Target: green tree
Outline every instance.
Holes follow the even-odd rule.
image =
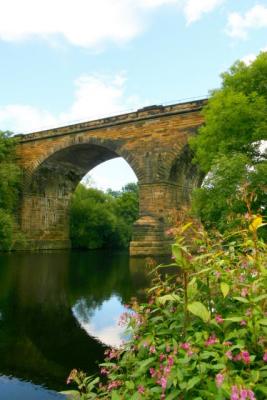
[[[18,199],[19,195],[21,178],[21,169],[16,165],[15,158],[15,139],[11,137],[11,133],[6,131],[0,131],[0,250],[9,250],[16,239],[15,216]]]
[[[87,188],[80,184],[74,194],[71,202],[70,215],[70,226],[71,238],[73,247],[93,249],[107,247],[119,248],[128,246],[131,236],[133,222],[137,219],[138,213],[138,192],[137,185],[131,186],[127,186],[119,192],[114,192],[110,190],[106,193],[96,189],[91,188]]]
[[[211,226],[215,225],[222,230],[229,228],[229,220],[233,214],[242,213],[245,207],[244,197],[241,192],[245,186],[247,194],[254,192],[254,200],[252,207],[255,214],[260,212],[266,215],[267,154],[266,149],[267,129],[267,52],[259,53],[255,61],[249,65],[238,60],[228,71],[222,74],[222,88],[213,91],[206,107],[203,112],[205,123],[200,129],[198,135],[191,139],[190,143],[195,153],[195,160],[207,175],[201,188],[196,190],[193,197],[193,209],[206,225]]]

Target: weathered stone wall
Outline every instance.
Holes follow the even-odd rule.
[[[117,157],[123,157],[132,168],[138,179],[140,187],[140,217],[134,226],[133,238],[130,249],[131,255],[151,255],[169,252],[169,243],[164,233],[167,226],[169,214],[189,200],[191,190],[200,183],[201,177],[196,167],[191,162],[192,155],[187,145],[189,137],[195,133],[204,120],[200,112],[206,100],[167,106],[154,106],[132,113],[20,136],[17,151],[18,161],[24,172],[24,183],[23,196],[20,209],[20,225],[28,240],[29,246],[37,248],[65,248],[69,246],[68,214],[70,197],[78,183],[85,174],[101,162]]]

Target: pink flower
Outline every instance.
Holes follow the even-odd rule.
[[[230,350],[225,353],[226,357],[230,360],[233,360],[233,355],[231,351]]]
[[[221,386],[223,382],[225,377],[224,376],[223,374],[219,373],[218,373],[215,378],[216,386],[219,387]]]
[[[172,356],[169,356],[167,361],[169,366],[173,366],[174,362],[174,360]]]
[[[267,352],[266,350],[263,356],[263,361],[266,362],[267,362]]]
[[[168,354],[171,350],[170,345],[166,345],[166,351]]]
[[[215,271],[215,275],[217,279],[220,278],[221,274],[219,271]]]
[[[241,357],[242,359],[245,364],[249,364],[251,362],[250,357],[250,355],[248,351],[242,351],[241,353]]]
[[[110,392],[111,390],[120,386],[121,386],[122,382],[121,384],[121,381],[117,380],[119,381],[114,380],[116,381],[112,381],[110,384],[109,382],[108,389]]]
[[[190,348],[190,344],[188,343],[182,343],[181,346],[181,348],[185,350],[189,350]]]
[[[236,386],[232,386],[231,391],[231,400],[257,400],[253,391],[249,389],[241,388],[240,389]]]
[[[69,384],[75,379],[78,373],[79,372],[75,369],[73,369],[70,373],[67,379],[66,383]]]
[[[242,400],[246,400],[248,395],[248,391],[245,389],[241,389],[240,392],[240,399]]]
[[[205,345],[208,346],[212,345],[217,343],[218,341],[217,337],[215,335],[211,335],[205,342]]]
[[[247,315],[245,316],[250,316],[248,317],[252,316],[252,311],[250,307],[249,309],[247,309],[245,314]]]
[[[229,399],[234,400],[239,400],[239,391],[237,387],[238,386],[232,386],[231,391],[231,398]]]
[[[174,228],[171,228],[167,230],[166,229],[165,234],[168,236],[172,236],[176,233],[175,232]]]
[[[138,393],[143,394],[144,394],[145,390],[144,386],[140,385],[138,387]]]
[[[224,320],[223,319],[221,315],[216,315],[215,318],[216,322],[219,324],[223,323]]]
[[[167,380],[164,376],[160,378],[160,384],[163,390],[165,390],[167,386]]]
[[[150,346],[149,351],[149,353],[153,354],[151,353],[156,353],[156,351],[155,346]]]
[[[149,371],[152,378],[155,377],[156,373],[155,369],[154,368],[150,368]]]
[[[232,342],[230,341],[227,341],[223,342],[223,345],[226,346],[231,346],[232,344]]]
[[[241,326],[246,326],[247,324],[248,323],[244,320],[243,319],[240,323]]]
[[[171,370],[170,366],[166,366],[164,369],[164,374],[167,375],[169,374]]]
[[[163,361],[165,359],[165,355],[161,353],[159,359],[161,361]]]
[[[244,287],[245,288],[242,288],[241,292],[241,296],[244,297],[246,297],[248,294],[249,293],[248,288]]]
[[[233,361],[241,361],[242,360],[241,353],[238,354],[233,357]]]
[[[254,392],[251,390],[246,391],[248,392],[248,398],[251,400],[256,400],[256,398]]]
[[[100,373],[102,375],[108,375],[109,371],[105,368],[101,368]]]

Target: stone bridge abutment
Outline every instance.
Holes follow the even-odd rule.
[[[201,174],[192,162],[192,155],[188,145],[188,138],[196,133],[203,120],[201,111],[206,100],[192,102],[167,106],[154,106],[145,108],[132,113],[117,116],[19,136],[17,147],[17,156],[24,173],[23,192],[19,212],[19,223],[25,235],[28,248],[35,249],[60,249],[70,247],[68,218],[70,198],[80,180],[93,168],[103,162],[118,157],[123,157],[136,174],[139,184],[139,218],[134,225],[130,251],[130,255],[158,255],[170,253],[169,241],[165,234],[171,213],[189,201],[191,190],[201,184]]]

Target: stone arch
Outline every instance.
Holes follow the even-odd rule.
[[[177,200],[177,208],[181,207],[181,205],[187,204],[190,202],[191,194],[193,189],[200,186],[204,177],[204,175],[201,171],[199,167],[193,160],[194,155],[192,150],[188,144],[185,144],[184,146],[172,161],[170,168],[169,178],[169,182],[176,186],[177,194],[176,198]]]
[[[103,162],[122,156],[128,163],[138,178],[138,173],[133,165],[135,160],[134,157],[129,158],[127,153],[118,147],[107,146],[102,140],[100,145],[98,141],[89,141],[82,143],[69,144],[66,146],[57,146],[57,149],[52,152],[41,155],[28,169],[24,184],[22,205],[20,214],[21,218],[20,223],[22,230],[27,236],[27,241],[31,248],[40,248],[41,242],[44,249],[54,248],[65,248],[70,247],[69,234],[69,205],[71,196],[81,179],[92,169]]]
[[[54,161],[69,162],[69,166],[75,167],[75,163],[78,168],[76,172],[80,174],[81,178],[90,170],[102,162],[118,157],[122,157],[129,165],[135,174],[139,182],[142,182],[143,178],[143,172],[139,165],[138,161],[135,157],[133,153],[123,148],[123,144],[118,144],[108,140],[105,140],[92,137],[89,140],[80,135],[78,135],[66,143],[60,141],[54,145],[46,149],[46,151],[39,154],[37,158],[32,160],[31,164],[24,169],[24,186],[27,191],[32,180],[38,171],[46,165]],[[78,152],[80,157],[81,155],[84,162],[83,165],[79,165],[81,160],[74,160],[74,157]],[[94,152],[90,160],[90,152]],[[86,159],[85,151],[89,157]]]

